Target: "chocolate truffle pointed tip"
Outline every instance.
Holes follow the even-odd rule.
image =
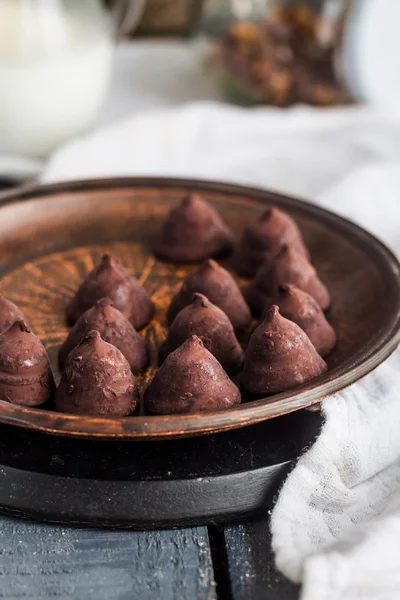
[[[191,346],[195,347],[196,346],[203,348],[204,348],[204,344],[203,342],[197,335],[193,334],[188,338],[184,344],[186,344],[188,348]]]
[[[265,210],[261,215],[259,219],[261,222],[265,222],[271,219],[271,218],[273,214],[273,208],[271,207],[269,207],[265,209]]]
[[[117,264],[115,260],[110,253],[106,252],[102,257],[99,264],[98,263],[97,269],[99,272],[103,270],[106,270],[110,268],[114,268]]]
[[[200,265],[200,269],[203,270],[211,270],[215,271],[219,270],[220,266],[215,260],[211,259],[207,259]]]
[[[290,295],[293,293],[294,287],[293,285],[289,284],[280,284],[278,290],[280,294],[286,294]]]
[[[196,193],[189,193],[182,199],[181,206],[186,207],[193,207],[196,203],[201,202],[202,202],[200,195]]]
[[[18,329],[22,332],[31,333],[31,330],[25,321],[21,319],[19,319],[15,321],[13,325],[11,325],[10,329]]]
[[[195,292],[193,296],[192,304],[200,306],[206,308],[210,306],[210,304],[206,296],[200,293]]]
[[[103,309],[109,306],[113,306],[113,303],[111,299],[106,297],[105,298],[101,298],[101,299],[97,301],[96,306],[101,309]]]
[[[101,335],[99,331],[97,330],[91,330],[85,335],[79,344],[79,346],[81,346],[87,343],[101,339]]]
[[[276,305],[272,305],[267,311],[265,315],[264,322],[267,323],[272,323],[280,313],[279,312],[279,307]]]
[[[0,293],[0,333],[7,331],[16,321],[21,320],[29,327],[28,321],[25,316],[15,303],[9,300]]]

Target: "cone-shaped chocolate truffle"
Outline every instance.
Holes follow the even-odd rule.
[[[146,409],[152,413],[159,414],[190,413],[227,409],[240,404],[241,396],[237,387],[230,379],[216,358],[205,348],[203,343],[195,334],[189,338],[176,350],[168,356],[145,392],[144,399]]]
[[[98,416],[114,416],[121,417],[129,414],[135,410],[139,400],[139,395],[136,381],[131,371],[129,363],[117,348],[103,340],[98,331],[91,331],[70,353],[67,357],[60,384],[55,394],[55,405],[57,410],[64,413]]]
[[[154,252],[157,257],[173,262],[182,263],[199,262],[209,257],[216,257],[231,251],[233,246],[233,235],[220,216],[214,209],[197,194],[190,194],[183,200],[181,204],[170,211],[165,221],[159,238],[154,247]]]
[[[111,300],[107,298],[103,298],[97,302],[95,306],[85,311],[74,325],[59,352],[59,362],[61,369],[70,351],[77,346],[82,339],[92,330],[98,330],[103,340],[117,347],[128,361],[131,367],[132,372],[135,373],[141,370],[148,364],[149,358],[148,348],[145,342],[132,325],[121,312],[113,306]]]
[[[330,296],[325,286],[318,277],[315,269],[303,254],[296,252],[292,247],[284,246],[274,260],[265,261],[258,271],[254,280],[248,287],[245,292],[245,297],[248,303],[255,314],[262,314],[266,306],[278,302],[279,286],[283,284],[291,284],[306,292],[316,300],[323,310],[327,309],[330,304]]]
[[[308,336],[318,353],[323,357],[325,356],[332,350],[336,343],[336,335],[334,330],[327,320],[321,308],[314,298],[305,292],[292,285],[282,285],[279,289],[278,304],[280,313],[283,317],[297,324]]]
[[[324,373],[327,369],[327,365],[317,352],[305,332],[298,325],[280,316],[278,307],[274,305],[269,309],[264,320],[257,328],[251,336],[246,353],[244,367],[241,378],[241,382],[244,389],[251,394],[272,394],[282,392],[300,385]]]
[[[143,288],[129,270],[108,254],[105,254],[98,266],[89,273],[70,302],[67,307],[67,319],[73,325],[85,311],[95,305],[98,300],[108,297],[112,302],[114,307],[120,311],[132,324],[137,329],[144,327],[151,318],[154,312],[154,305]]]
[[[0,334],[8,329],[18,320],[23,320],[28,327],[30,327],[25,317],[20,309],[12,302],[0,294]]]
[[[253,221],[244,229],[238,249],[233,259],[233,264],[235,269],[239,274],[250,277],[255,275],[258,269],[265,259],[270,259],[274,258],[285,244],[292,247],[300,253],[304,254],[308,258],[309,254],[305,246],[299,229],[293,219],[287,214],[273,207],[269,207],[257,219]]]
[[[171,326],[166,340],[161,347],[159,354],[161,364],[169,354],[180,346],[192,335],[197,335],[202,341],[205,347],[220,363],[229,375],[234,375],[240,371],[243,363],[244,353],[237,339],[231,322],[225,313],[219,308],[213,304],[203,294],[195,293],[191,304],[185,307],[176,317]]]
[[[173,298],[168,311],[168,321],[170,325],[178,313],[186,306],[192,302],[193,293],[197,292],[203,294],[214,304],[224,311],[230,320],[235,330],[247,328],[251,320],[251,316],[249,308],[245,301],[241,292],[230,273],[213,260],[209,259],[189,274],[183,283],[180,290]]]
[[[0,399],[24,406],[36,406],[44,403],[50,399],[55,389],[55,385],[46,351],[40,340],[33,334],[24,321],[16,321],[9,329],[0,335]]]

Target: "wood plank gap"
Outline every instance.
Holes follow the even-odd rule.
[[[233,598],[229,572],[228,560],[225,543],[224,530],[222,526],[214,525],[207,526],[210,546],[211,557],[214,574],[214,579],[216,586],[217,600],[234,600]]]

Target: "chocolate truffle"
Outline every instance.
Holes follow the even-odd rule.
[[[133,373],[140,371],[148,364],[149,358],[147,345],[132,325],[121,312],[114,307],[110,299],[105,298],[96,302],[96,305],[84,312],[80,317],[71,330],[66,340],[59,350],[59,362],[61,369],[70,351],[78,345],[82,338],[86,336],[91,330],[98,330],[103,340],[113,345],[120,350],[129,363]]]
[[[273,207],[269,207],[258,218],[253,221],[244,229],[238,249],[235,254],[233,260],[233,265],[236,271],[241,275],[251,277],[255,275],[258,269],[265,259],[270,259],[274,258],[285,244],[293,248],[304,255],[308,258],[309,254],[305,246],[299,229],[293,219],[287,214]]]
[[[285,318],[297,324],[308,336],[318,353],[323,357],[327,355],[334,347],[336,343],[336,335],[334,330],[327,320],[321,308],[314,298],[305,292],[292,285],[282,285],[279,289],[279,293],[277,303],[279,307],[280,314]]]
[[[189,338],[176,350],[167,357],[144,394],[145,408],[152,413],[159,414],[173,414],[211,411],[227,409],[240,404],[241,396],[237,387],[230,379],[216,358],[205,348],[203,342],[194,335]]]
[[[24,321],[27,326],[29,325],[25,317],[20,309],[12,302],[0,294],[0,334],[8,329],[18,320]]]
[[[197,335],[202,341],[205,347],[220,363],[229,375],[234,375],[239,372],[242,366],[244,357],[243,351],[237,339],[231,322],[225,313],[219,308],[213,304],[203,294],[195,293],[191,304],[182,309],[173,321],[166,340],[161,347],[159,354],[161,364],[169,354],[184,343],[192,335]]]
[[[114,307],[120,311],[132,324],[137,329],[144,327],[154,314],[154,306],[146,292],[129,270],[108,254],[105,254],[98,266],[89,273],[70,302],[67,307],[67,319],[73,325],[85,311],[95,305],[98,300],[107,297],[112,301]]]
[[[256,329],[251,336],[245,357],[244,368],[241,378],[241,384],[246,391],[252,394],[275,394],[298,386],[326,372],[327,365],[317,352],[306,334],[299,326],[281,316],[278,307],[274,305],[268,311],[264,320]]]
[[[323,310],[327,309],[330,304],[330,296],[325,286],[318,277],[315,269],[303,254],[299,253],[289,246],[284,246],[278,254],[275,259],[266,260],[257,272],[255,279],[248,287],[245,292],[245,297],[252,310],[256,314],[262,314],[266,306],[278,302],[279,286],[283,284],[292,284],[311,295],[319,304]]]
[[[129,363],[116,347],[104,341],[98,331],[91,331],[69,354],[66,360],[60,384],[55,394],[55,405],[57,410],[61,412],[82,415],[123,417],[134,411],[139,401],[139,395],[136,381],[131,371]]]
[[[239,288],[229,272],[219,265],[213,260],[209,259],[189,274],[183,283],[180,290],[173,298],[168,311],[168,323],[172,323],[177,314],[186,306],[192,302],[193,293],[197,292],[203,294],[214,304],[224,311],[230,320],[235,330],[244,329],[248,326],[251,320],[251,316],[249,308]]]
[[[44,403],[50,399],[55,389],[55,385],[46,351],[40,340],[34,335],[24,321],[18,320],[7,330],[0,335],[0,399],[23,406],[36,406]]]
[[[233,246],[233,235],[220,216],[214,209],[197,194],[190,194],[183,200],[181,204],[170,211],[165,221],[159,238],[154,247],[154,252],[157,257],[166,260],[179,263],[199,262],[209,257],[216,257],[231,251]]]

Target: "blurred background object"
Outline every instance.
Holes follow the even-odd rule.
[[[219,77],[222,85],[231,99],[247,104],[264,103],[282,107],[301,102],[321,107],[348,103],[352,101],[363,101],[382,106],[397,107],[400,101],[400,50],[397,31],[400,14],[400,2],[391,0],[210,0],[204,4],[203,29],[206,34],[218,37],[208,64]]]
[[[112,9],[117,11],[117,32],[119,38],[126,35],[132,34],[136,29],[143,16],[146,5],[146,0],[105,0],[106,4],[109,2]]]
[[[0,154],[23,155],[33,157],[43,157],[65,141],[87,130],[94,123],[108,88],[118,27],[131,30],[139,19],[144,4],[143,0],[122,1],[109,3],[99,0],[0,0]]]
[[[257,22],[264,19],[269,11],[284,5],[298,5],[301,0],[204,0],[203,23],[203,29],[212,35],[220,35],[224,33],[228,25],[234,21],[243,20]],[[302,0],[309,7],[315,10],[320,10],[325,0]]]
[[[137,33],[141,35],[174,35],[187,36],[196,32],[200,22],[204,0],[147,0],[142,19],[138,28]]]
[[[322,106],[327,106],[346,103],[351,99],[337,78],[335,70],[335,51],[338,38],[339,24],[344,5],[341,0],[328,0],[321,2],[310,0],[285,1],[269,0],[220,0],[222,12],[219,23],[216,17],[216,4],[211,2],[209,9],[214,19],[208,27],[213,31],[222,31],[209,63],[219,74],[222,84],[233,99],[246,103],[266,103],[282,107],[300,102]],[[221,17],[225,14],[225,27]]]

